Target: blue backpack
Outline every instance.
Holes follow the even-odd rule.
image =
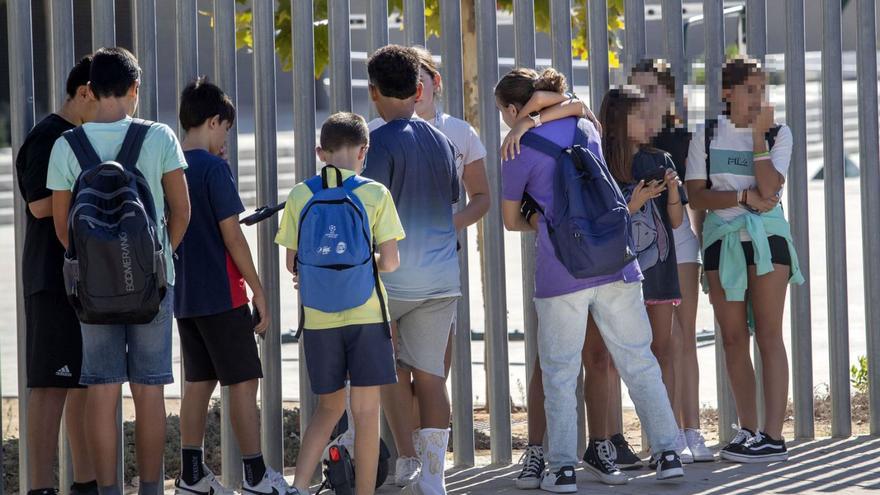
[[[296,263],[299,276],[301,305],[324,312],[338,312],[359,307],[369,300],[375,290],[379,298],[384,322],[389,322],[387,308],[380,287],[378,267],[376,266],[374,245],[368,215],[361,201],[355,193],[355,189],[373,181],[356,175],[343,181],[340,170],[330,164],[321,169],[321,174],[304,182],[314,194],[303,208],[299,216],[298,241]],[[334,173],[336,186],[330,186],[327,173]]]
[[[635,258],[635,249],[630,226],[630,217],[626,201],[603,161],[588,149],[588,137],[578,124],[576,128],[572,146],[564,148],[532,131],[522,136],[521,143],[555,159],[556,165],[553,188],[552,216],[545,216],[548,233],[557,257],[573,277],[581,279],[615,274]]]

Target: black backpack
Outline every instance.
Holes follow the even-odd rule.
[[[710,167],[711,167],[710,153],[710,145],[713,138],[715,130],[718,124],[718,119],[709,119],[705,121],[704,143],[706,158],[706,185],[707,189],[711,189],[712,187]],[[777,136],[781,127],[782,126],[779,125],[771,127],[765,135],[768,151],[772,149],[775,143],[776,136]]]
[[[151,322],[159,312],[159,306],[166,293],[166,269],[163,248],[158,236],[156,212],[149,186],[135,166],[147,132],[153,123],[135,118],[129,127],[116,161],[101,161],[81,126],[63,134],[75,155],[82,170],[74,185],[68,220],[69,244],[65,254],[64,277],[68,297],[81,322],[91,324],[145,324]]]

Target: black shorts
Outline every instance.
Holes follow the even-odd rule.
[[[41,291],[24,298],[27,333],[26,343],[27,351],[27,388],[83,388],[79,383],[82,363],[82,338],[80,323],[65,294],[61,292],[51,291]]]
[[[352,386],[376,386],[397,383],[397,376],[392,344],[388,329],[385,324],[362,324],[330,329],[304,330],[302,339],[308,372],[312,391],[317,395],[329,394],[344,388],[347,377]]]
[[[768,239],[773,264],[791,266],[791,258],[787,241],[782,236],[770,236]],[[719,271],[721,246],[722,242],[720,239],[705,249],[703,257],[704,271]],[[754,249],[751,241],[745,241],[741,243],[743,251],[745,255],[747,266],[755,266],[754,253]]]
[[[255,338],[252,314],[248,305],[244,305],[238,308],[214,315],[177,319],[184,367],[185,381],[193,382],[218,380],[222,386],[226,386],[262,378],[262,369]]]

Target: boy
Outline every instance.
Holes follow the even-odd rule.
[[[405,490],[434,495],[445,494],[444,467],[449,433],[450,405],[446,394],[444,357],[451,326],[455,318],[460,289],[457,241],[451,205],[459,199],[459,184],[452,145],[442,133],[425,121],[414,116],[416,101],[421,97],[420,62],[416,51],[394,44],[376,50],[368,62],[369,91],[378,113],[388,123],[371,133],[371,146],[364,175],[388,186],[402,214],[402,223],[408,234],[408,240],[401,245],[401,268],[394,273],[383,275],[383,281],[388,286],[390,317],[397,326],[396,348],[399,383],[382,388],[382,406],[392,430],[399,455],[396,468],[396,482],[411,485]],[[412,416],[413,388],[409,383],[414,383],[419,409],[421,427],[416,438],[420,448],[414,446]]]
[[[84,425],[86,390],[79,383],[82,358],[82,341],[79,322],[66,297],[62,273],[64,249],[55,236],[52,215],[52,192],[45,187],[52,146],[62,133],[94,118],[96,105],[87,88],[92,56],[86,56],[75,65],[69,74],[66,85],[67,98],[60,110],[46,117],[32,129],[18,153],[16,165],[21,193],[27,203],[25,242],[22,261],[27,336],[28,437],[30,495],[50,495],[55,493],[52,467],[55,461],[61,417],[66,405],[65,419],[74,467],[74,482],[70,492],[76,494],[97,493],[93,467],[87,452]]]
[[[199,77],[182,92],[179,118],[186,135],[182,145],[188,166],[186,173],[192,211],[189,227],[178,249],[175,264],[177,282],[174,295],[185,377],[185,390],[181,408],[181,476],[175,481],[176,494],[231,494],[204,465],[202,445],[205,431],[206,411],[217,383],[230,388],[232,425],[242,454],[245,492],[260,494],[272,493],[273,488],[283,495],[290,489],[279,474],[266,466],[261,453],[258,409],[256,403],[258,380],[262,377],[261,364],[254,336],[265,332],[270,324],[263,289],[254,265],[249,247],[240,227],[238,216],[244,209],[227,162],[219,156],[237,114],[232,102],[220,88]],[[249,309],[245,281],[253,293],[253,302],[259,317],[256,323]]]
[[[119,495],[116,460],[119,443],[116,422],[121,384],[128,381],[134,398],[136,417],[137,456],[140,480],[139,493],[152,495],[161,492],[162,461],[165,444],[165,410],[163,385],[173,382],[171,358],[171,340],[174,274],[173,253],[183,237],[189,220],[189,202],[184,172],[186,162],[179,143],[172,130],[164,124],[153,124],[146,134],[136,165],[148,184],[156,210],[158,237],[164,248],[168,286],[158,314],[150,323],[143,325],[109,325],[81,324],[83,355],[80,383],[88,387],[86,428],[89,450],[95,464],[99,492],[103,495]],[[89,90],[98,103],[94,121],[82,125],[89,141],[101,160],[114,160],[118,154],[137,107],[140,69],[134,56],[124,48],[100,48],[93,56],[89,79]],[[66,139],[58,139],[52,149],[46,186],[53,191],[52,204],[56,236],[64,246],[68,245],[67,222],[73,187],[82,168]]]
[[[305,433],[296,465],[295,493],[307,495],[310,481],[333,429],[346,409],[346,376],[351,383],[351,407],[356,434],[354,452],[356,491],[359,495],[368,495],[374,493],[379,451],[379,386],[396,382],[393,353],[386,306],[387,296],[376,271],[389,273],[399,266],[397,242],[405,236],[390,192],[381,184],[358,177],[364,163],[369,141],[366,123],[362,117],[349,113],[335,113],[322,126],[317,155],[326,166],[321,175],[295,186],[288,198],[275,242],[287,248],[287,268],[302,287],[300,292],[304,315],[302,339],[312,391],[319,396],[318,407]],[[325,311],[337,301],[322,301],[321,292],[329,299],[345,299],[355,290],[356,284],[329,284],[330,275],[317,277],[324,279],[320,287],[311,280],[310,270],[327,270],[308,264],[315,258],[356,252],[358,244],[363,246],[368,260],[376,253],[373,263],[366,261],[362,267],[367,278],[358,288],[366,288],[364,302],[340,311]],[[350,215],[350,221],[323,224],[321,219],[331,219],[332,205],[310,201],[314,195],[332,193],[334,188],[346,188],[341,194],[349,198],[350,206],[340,207]],[[359,269],[356,264],[340,273]],[[368,234],[369,242],[356,236]],[[365,223],[359,225],[357,218],[363,218]]]

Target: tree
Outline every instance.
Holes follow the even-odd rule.
[[[327,0],[314,0],[314,28],[315,78],[321,77],[329,62],[328,17]],[[292,70],[291,5],[290,0],[278,0],[275,12],[276,42],[276,51],[281,61],[283,70],[288,71]],[[572,50],[573,56],[584,59],[588,57],[588,44],[587,0],[573,0],[572,5]],[[607,0],[608,18],[608,52],[610,67],[619,67],[619,53],[621,49],[620,33],[623,28],[623,0]],[[252,23],[252,13],[250,7],[239,11],[236,15],[236,39],[238,49],[249,49],[253,48]],[[440,37],[440,0],[425,0],[425,13],[426,35]],[[550,33],[550,0],[535,0],[535,19],[537,31]],[[403,14],[403,0],[388,0],[389,14]],[[513,0],[496,0],[499,11],[510,13],[513,9]],[[237,0],[238,4],[247,5],[249,0]]]

